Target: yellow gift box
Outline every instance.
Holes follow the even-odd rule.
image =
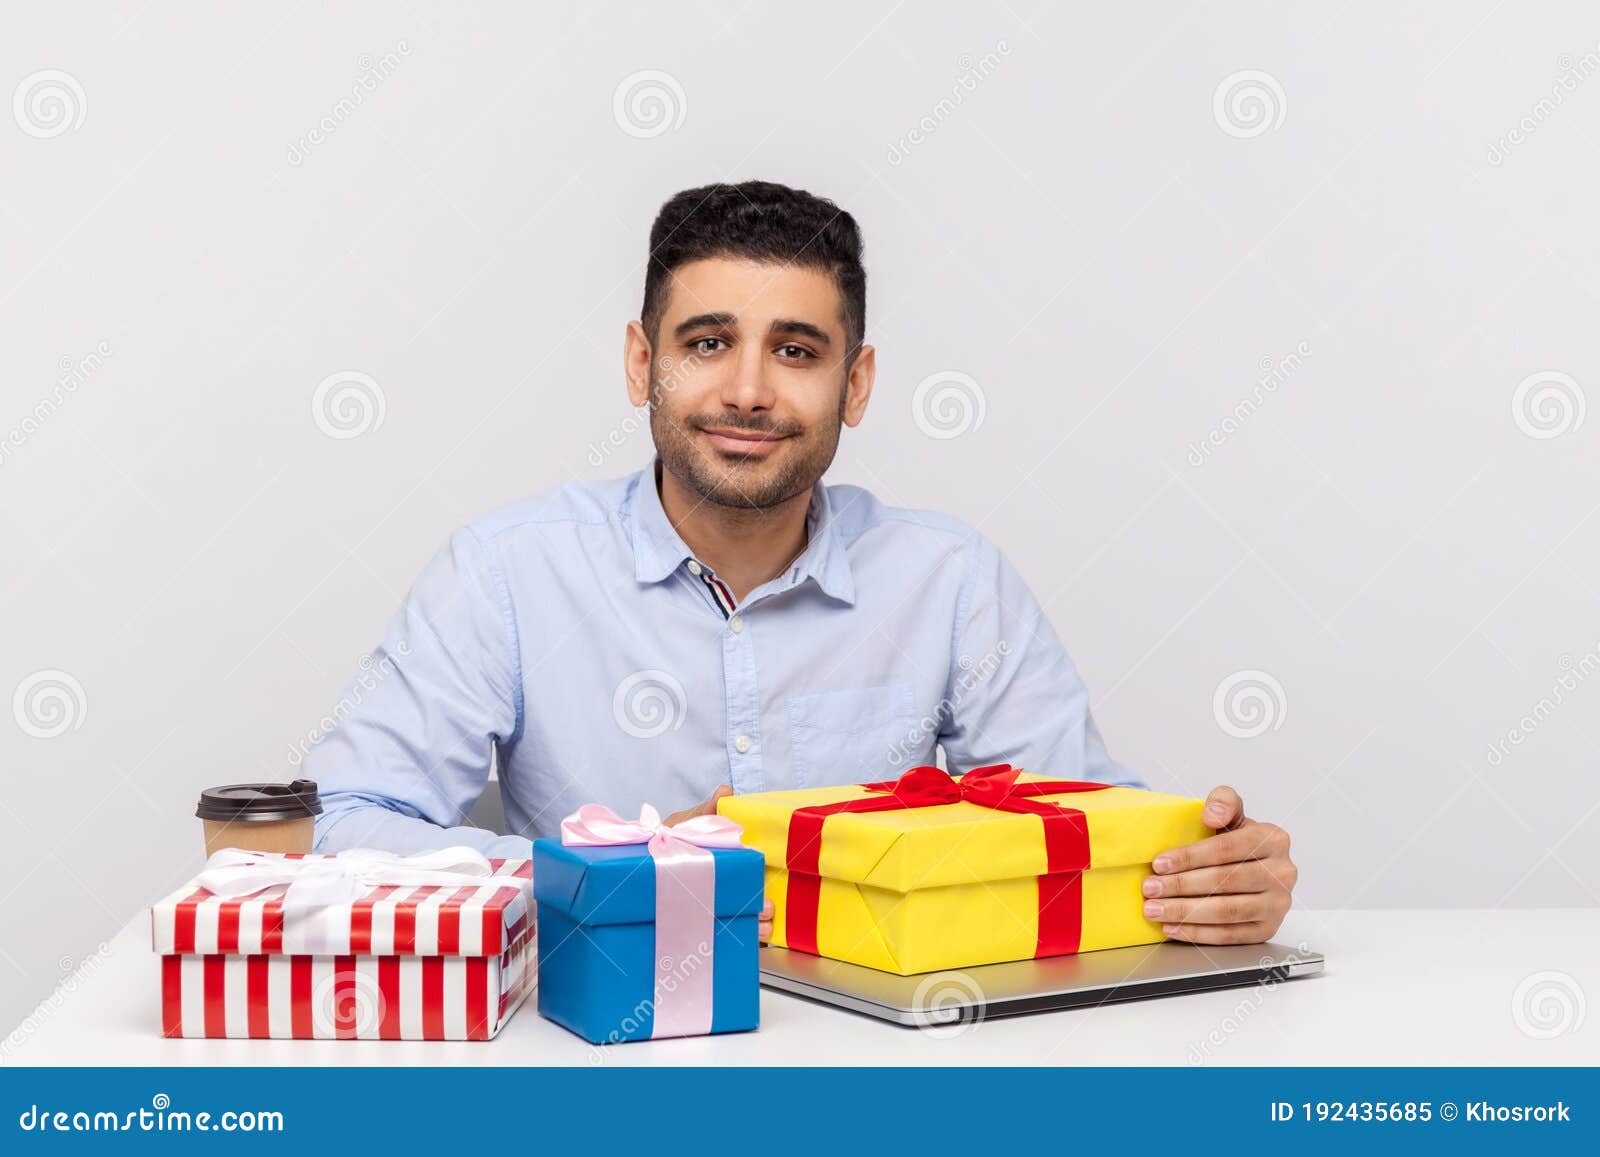
[[[1143,917],[1141,885],[1156,854],[1212,835],[1201,819],[1203,800],[1128,788],[1059,780],[996,764],[955,778],[932,766],[913,769],[896,782],[726,796],[717,811],[743,826],[745,842],[766,854],[766,890],[776,909],[772,943],[901,975],[1161,941],[1161,927]]]

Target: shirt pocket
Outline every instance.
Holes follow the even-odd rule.
[[[905,751],[915,746],[916,714],[913,688],[906,683],[792,696],[787,700],[795,787],[800,788],[883,781],[897,777],[905,768]]]

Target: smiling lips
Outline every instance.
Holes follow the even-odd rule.
[[[707,428],[700,431],[718,450],[747,458],[764,456],[772,452],[789,435],[781,435],[766,431],[731,428]]]

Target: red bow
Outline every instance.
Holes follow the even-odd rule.
[[[1046,848],[1046,873],[1038,877],[1039,915],[1036,957],[1077,952],[1081,928],[1081,872],[1091,866],[1087,822],[1084,812],[1029,797],[1101,790],[1106,784],[1064,780],[1018,781],[1021,769],[1000,764],[976,768],[957,778],[933,766],[919,766],[904,773],[898,780],[861,786],[880,795],[796,809],[789,822],[786,863],[789,874],[785,912],[785,939],[788,947],[817,955],[817,916],[821,882],[819,864],[822,829],[827,816],[843,812],[870,812],[946,805],[964,801],[997,810],[1040,815],[1043,824]]]
[[[868,791],[891,793],[903,808],[935,806],[964,801],[999,810],[1033,810],[1032,806],[1013,807],[1025,797],[1060,794],[1101,789],[1109,785],[1081,781],[1047,780],[1018,783],[1021,770],[1005,763],[974,769],[957,778],[934,766],[926,765],[910,769],[897,780],[861,785]],[[870,809],[853,808],[849,810],[886,810],[875,806]],[[1053,811],[1060,810],[1051,805],[1043,805]]]

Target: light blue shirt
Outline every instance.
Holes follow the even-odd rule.
[[[943,753],[951,771],[1004,761],[1053,776],[1145,786],[1110,758],[1090,714],[1087,691],[1034,596],[998,549],[974,530],[947,516],[890,507],[856,486],[816,486],[808,511],[808,546],[787,570],[753,591],[727,616],[661,506],[653,467],[630,477],[593,484],[574,483],[511,505],[456,532],[418,578],[362,677],[341,703],[340,724],[308,752],[303,773],[320,782],[325,810],[315,829],[321,852],[367,845],[401,852],[465,843],[496,855],[528,855],[528,838],[558,833],[561,819],[585,802],[601,802],[630,817],[647,801],[666,813],[702,802],[722,783],[740,793],[888,780]],[[495,762],[510,836],[461,825],[487,785]]]

